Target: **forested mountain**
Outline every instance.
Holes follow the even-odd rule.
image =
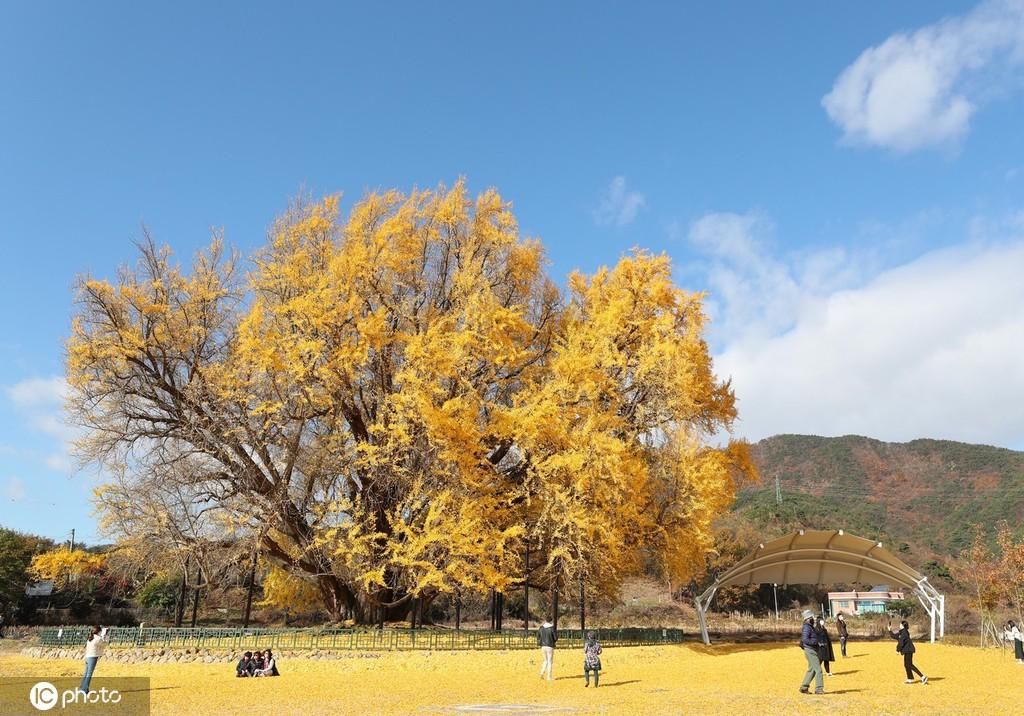
[[[1015,529],[1024,530],[1024,452],[981,445],[925,439],[902,443],[888,443],[860,436],[828,438],[802,435],[778,435],[755,443],[751,451],[762,476],[760,483],[744,487],[738,496],[732,516],[756,528],[764,537],[774,537],[801,527],[820,529],[843,529],[861,536],[879,539],[913,565],[941,577],[942,565],[968,545],[976,523],[990,528],[1000,520],[1008,520]]]

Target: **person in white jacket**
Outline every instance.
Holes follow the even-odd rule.
[[[1004,640],[1008,641],[1012,640],[1014,648],[1015,658],[1019,664],[1024,664],[1024,633],[1014,621],[1009,620],[1004,629]]]
[[[91,680],[97,663],[99,659],[103,654],[107,641],[107,628],[96,625],[92,629],[86,644],[84,660],[85,660],[85,672],[79,688],[81,692],[88,694]]]

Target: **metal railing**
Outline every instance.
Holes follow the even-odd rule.
[[[171,648],[232,649],[248,648],[358,650],[367,651],[402,650],[500,650],[537,648],[536,630],[506,630],[501,632],[476,630],[396,629],[345,629],[233,628],[211,627],[189,628],[139,627],[111,627],[108,632],[109,648]],[[683,631],[679,629],[622,628],[618,629],[593,629],[603,647],[621,647],[679,643],[683,641]],[[83,646],[90,632],[87,625],[40,629],[38,639],[41,646],[70,647]],[[564,648],[582,647],[583,635],[579,629],[559,631],[558,646]]]

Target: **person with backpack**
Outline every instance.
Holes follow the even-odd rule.
[[[598,688],[599,674],[602,667],[600,656],[602,652],[602,648],[600,644],[597,640],[595,632],[589,631],[586,635],[586,640],[584,646],[584,660],[585,688],[589,687],[591,670],[593,672],[594,684],[595,688]]]
[[[808,667],[803,680],[799,689],[801,693],[809,693],[809,687],[813,678],[816,682],[815,694],[824,694],[824,684],[821,665],[818,654],[818,634],[815,628],[815,617],[813,612],[805,609],[802,613],[803,621],[800,642],[800,646],[805,656]]]
[[[844,616],[840,613],[837,617],[837,631],[839,636],[842,656],[845,658],[847,657],[846,649],[847,641],[849,637],[848,628]]]
[[[542,679],[553,680],[553,654],[557,638],[557,634],[553,624],[549,621],[545,621],[538,630],[537,639],[539,645],[542,653],[542,664],[540,674]]]
[[[901,629],[897,632],[893,632],[890,628],[890,635],[897,640],[897,652],[903,655],[906,674],[905,684],[914,684],[913,674],[916,673],[920,678],[921,684],[927,684],[928,678],[913,664],[913,655],[917,651],[909,632],[909,623],[905,620],[901,620]]]

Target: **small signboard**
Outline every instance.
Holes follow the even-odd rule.
[[[25,594],[30,597],[42,597],[51,596],[54,590],[54,582],[51,580],[43,580],[25,586]]]

